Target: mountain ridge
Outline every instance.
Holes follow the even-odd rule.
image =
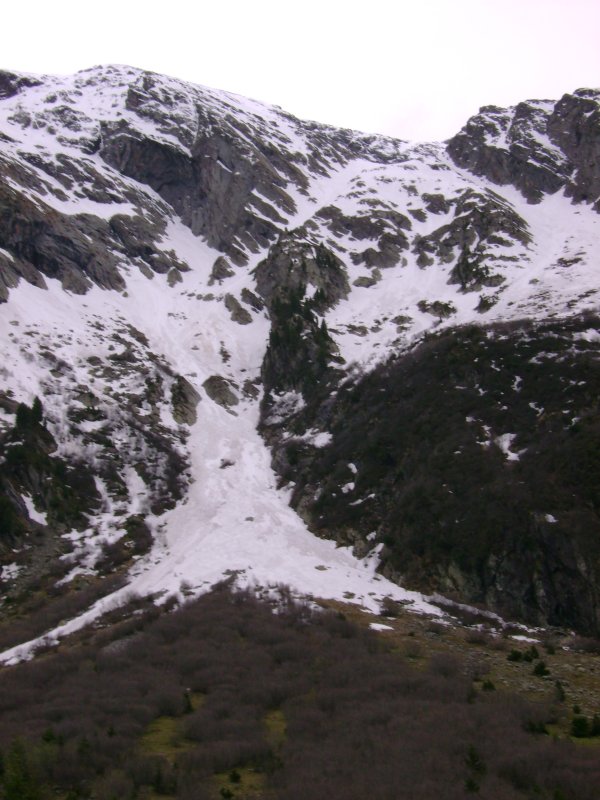
[[[197,593],[231,571],[243,582],[289,581],[300,591],[350,596],[372,608],[386,593],[437,613],[424,597],[401,589],[374,571],[377,566],[397,581],[405,575],[385,557],[397,534],[376,514],[369,529],[337,535],[361,557],[312,536],[287,501],[323,536],[328,526],[316,524],[305,486],[317,486],[311,470],[339,445],[331,430],[341,387],[357,386],[389,360],[428,346],[428,337],[531,319],[530,337],[549,320],[562,344],[550,365],[562,382],[564,353],[576,349],[567,369],[579,372],[579,359],[595,364],[599,212],[600,91],[580,90],[557,101],[527,101],[510,109],[483,108],[448,143],[411,143],[304,122],[264,104],[127,67],[104,66],[63,78],[0,74],[0,324],[6,348],[2,392],[3,512],[23,542],[55,541],[57,562],[67,567],[63,585],[104,568],[128,574],[126,592]],[[576,624],[588,631],[598,630],[598,563],[593,549],[576,555],[569,586],[588,581],[589,595],[556,612],[555,590],[536,577],[536,565],[505,588],[511,602],[502,605],[500,583],[485,593],[476,570],[446,562],[434,583],[413,570],[412,587],[446,591],[539,624]],[[500,471],[514,467],[515,442],[533,421],[508,415],[485,435]],[[9,561],[16,537],[5,534],[3,580],[9,592],[16,573],[25,588],[31,570],[26,549]],[[93,485],[76,500],[42,491],[43,484],[88,472]],[[18,403],[30,407],[37,395],[44,405],[43,425],[26,432],[15,423]],[[593,433],[597,409],[584,391],[571,399],[569,422],[579,416]],[[51,637],[57,638],[118,600],[110,597]],[[334,492],[352,504],[350,485],[363,466],[345,459],[355,467]],[[135,545],[134,519],[139,517],[155,544]],[[54,440],[50,461],[29,456],[48,435]],[[553,509],[523,507],[522,514],[553,515]],[[505,370],[508,384],[530,377]],[[562,562],[551,559],[543,569],[565,571]],[[594,497],[587,525],[597,525]],[[271,456],[257,433],[258,426],[271,448]],[[275,528],[291,532],[276,542]],[[542,409],[543,393],[529,399]],[[377,479],[364,492],[381,491]],[[234,508],[215,499],[235,498]],[[596,381],[594,371],[577,380]]]

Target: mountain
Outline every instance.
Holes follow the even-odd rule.
[[[279,108],[128,67],[105,65],[64,78],[0,72],[0,328],[4,349],[0,398],[0,547],[3,606],[8,615],[5,660],[25,656],[37,641],[53,642],[138,593],[161,602],[200,593],[227,576],[265,592],[283,582],[305,595],[346,599],[376,610],[387,597],[440,616],[439,595],[533,624],[565,626],[596,635],[600,628],[600,471],[598,261],[600,250],[600,91],[581,89],[557,101],[530,100],[508,109],[485,106],[449,142],[417,144],[299,120]],[[12,608],[28,617],[36,593],[47,601],[43,618],[14,634]]]

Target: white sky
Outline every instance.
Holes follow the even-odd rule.
[[[510,105],[527,98],[558,97],[581,86],[600,87],[600,0],[321,0],[212,0],[161,0],[98,0],[92,3],[70,0],[5,3],[2,12],[2,67],[6,69],[65,74],[102,63],[124,63],[274,103],[303,118],[411,139],[444,139],[455,133],[482,104]]]

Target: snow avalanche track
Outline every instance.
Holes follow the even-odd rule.
[[[129,507],[144,512],[156,539],[150,552],[133,564],[126,586],[100,600],[82,614],[39,637],[0,654],[0,661],[10,664],[31,656],[37,646],[53,643],[93,622],[106,612],[126,602],[134,594],[154,596],[159,603],[176,594],[181,599],[206,592],[216,583],[234,575],[237,585],[268,589],[279,584],[289,585],[299,596],[346,600],[377,613],[381,599],[387,597],[409,602],[413,610],[440,616],[440,609],[416,592],[407,591],[376,573],[377,552],[361,561],[353,556],[350,549],[314,536],[288,504],[287,491],[277,489],[269,451],[258,432],[259,400],[240,396],[240,404],[228,409],[210,400],[201,385],[210,375],[222,374],[235,385],[258,376],[269,329],[267,317],[256,319],[239,334],[222,302],[197,300],[197,295],[205,291],[215,254],[179,223],[172,223],[168,243],[191,268],[177,288],[169,288],[163,275],[149,280],[133,269],[127,274],[127,291],[122,294],[94,288],[83,297],[66,293],[56,281],[48,281],[48,291],[23,283],[11,294],[11,302],[0,307],[0,332],[10,344],[5,364],[16,396],[33,397],[45,376],[36,374],[36,362],[8,333],[30,323],[32,306],[36,311],[38,333],[49,338],[59,329],[71,348],[57,353],[74,365],[83,363],[85,354],[102,351],[112,329],[118,332],[124,320],[147,337],[151,350],[187,379],[202,396],[187,444],[191,465],[191,481],[184,500],[159,517],[148,512],[141,480],[129,487],[139,495]],[[109,502],[90,524],[107,533],[116,519]],[[230,292],[250,283],[246,269],[227,284]],[[64,410],[58,405],[45,407],[54,431]],[[93,548],[91,530],[72,534],[77,541]],[[91,324],[101,316],[106,328],[101,335]],[[85,383],[90,376],[76,371],[75,379]],[[223,347],[229,355],[225,364]]]

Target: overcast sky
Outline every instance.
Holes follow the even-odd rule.
[[[124,63],[274,103],[299,116],[348,127],[411,139],[444,139],[456,132],[471,114],[484,104],[509,105],[530,97],[558,98],[564,93],[583,86],[600,87],[600,0],[325,0],[222,0],[215,2],[168,0],[99,0],[95,3],[38,1],[3,4],[2,68],[64,74],[102,63]]]

